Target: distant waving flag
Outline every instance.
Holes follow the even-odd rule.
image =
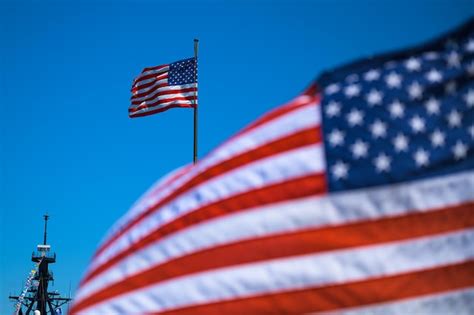
[[[109,232],[97,251],[81,283],[72,310],[73,314],[293,314],[328,312],[358,314],[474,314],[474,20],[460,29],[440,39],[417,48],[354,63],[322,75],[313,88],[256,121],[193,166],[186,166],[157,183]]]
[[[149,68],[145,68],[139,76],[134,80],[131,91],[132,93],[131,100],[131,104],[129,108],[129,116],[132,118],[150,115],[176,107],[194,107],[197,100],[197,63],[195,57],[168,64]]]

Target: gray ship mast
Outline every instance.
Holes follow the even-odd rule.
[[[51,246],[47,244],[47,226],[49,215],[45,214],[44,216],[44,231],[43,244],[37,245],[37,250],[32,253],[31,259],[38,266],[37,271],[32,279],[32,283],[24,294],[19,296],[9,296],[9,299],[15,302],[19,303],[19,308],[15,311],[15,315],[28,315],[32,314],[37,315],[54,315],[61,314],[60,307],[65,304],[69,303],[72,299],[68,297],[61,297],[58,292],[49,292],[48,288],[51,281],[54,281],[53,273],[49,269],[49,265],[56,262],[56,254],[51,251]]]

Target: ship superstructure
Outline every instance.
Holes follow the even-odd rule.
[[[51,251],[51,246],[47,244],[47,225],[49,216],[44,214],[44,231],[43,244],[39,244],[33,253],[31,259],[35,266],[31,271],[24,288],[20,295],[16,296],[9,296],[9,299],[16,302],[14,313],[16,315],[27,315],[31,314],[38,315],[55,315],[62,314],[61,306],[68,303],[72,300],[70,297],[62,297],[57,291],[49,292],[49,286],[50,282],[54,281],[53,273],[49,270],[49,265],[56,262],[56,254]]]

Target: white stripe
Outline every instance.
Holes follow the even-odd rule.
[[[171,187],[177,187],[208,168],[234,156],[253,149],[275,140],[289,135],[305,129],[319,125],[320,117],[319,106],[313,103],[266,124],[258,127],[222,145],[212,152],[205,158],[198,163],[188,174]],[[147,195],[148,199],[142,199],[141,202],[136,203],[132,209],[126,213],[124,217],[114,224],[103,241],[110,237],[118,231],[122,230],[123,226],[135,217],[134,213],[139,214],[155,204],[171,192],[171,188],[163,187],[167,193],[158,195]]]
[[[142,73],[134,80],[133,87],[137,87],[143,85],[152,81],[156,79],[156,76],[152,78],[144,80],[141,80],[142,77],[152,74],[156,74],[161,75],[159,74],[165,73],[169,71],[169,66],[167,66],[163,68],[158,70],[150,70]]]
[[[313,197],[259,207],[240,213],[208,221],[176,233],[164,239],[154,243],[126,258],[83,286],[76,295],[75,300],[79,301],[101,289],[163,263],[204,249],[253,238],[286,233],[303,229],[345,224],[360,221],[423,212],[428,212],[474,200],[474,171],[408,183],[342,193],[335,196]]]
[[[133,112],[129,112],[130,117],[131,116],[135,116],[146,112],[150,112],[158,109],[162,109],[176,105],[194,105],[194,101],[175,100],[170,102],[162,103],[158,105],[151,107],[147,107]]]
[[[169,195],[186,182],[202,173],[209,168],[233,157],[251,150],[255,149],[278,139],[286,137],[309,128],[319,126],[321,117],[320,108],[314,101],[305,106],[244,133],[225,143],[213,151],[185,174],[167,186],[157,195],[153,196],[141,204],[140,207],[150,208]],[[124,222],[121,224],[116,224],[112,229],[111,237],[123,228],[123,224],[128,222]],[[297,99],[298,103],[307,102],[308,97],[301,97]],[[140,213],[145,210],[141,209],[136,212]]]
[[[192,178],[195,177],[209,168],[233,157],[243,153],[257,148],[271,142],[309,128],[318,126],[320,123],[320,108],[314,102],[310,104],[256,128],[244,134],[238,136],[230,141],[225,143],[212,152],[202,160],[186,174],[170,185],[168,189],[161,194],[148,201],[148,206],[155,204],[173,191]]]
[[[155,78],[147,80],[147,83],[154,81],[156,81],[154,84],[148,87],[140,89],[134,92],[132,92],[132,99],[138,95],[148,92],[161,84],[166,83],[168,83],[168,79],[156,80],[158,78]],[[177,89],[188,87],[197,87],[199,83],[188,83],[190,84],[176,85],[171,85],[163,86],[158,89],[163,90],[161,89],[166,90],[166,89],[173,90],[174,86],[176,90]],[[141,97],[148,97],[148,93],[146,95]],[[162,77],[164,76],[160,76],[158,79]]]
[[[161,208],[133,227],[119,238],[93,261],[92,265],[100,265],[104,263],[154,231],[163,225],[204,206],[235,195],[307,175],[319,173],[324,170],[324,164],[323,149],[321,145],[317,144],[296,149],[279,154],[248,164],[216,177],[195,187]]]
[[[132,86],[132,89],[136,89],[136,90],[135,94],[139,94],[144,92],[150,89],[150,87],[148,87],[140,89],[139,87],[145,85],[149,83],[156,82],[157,85],[160,81],[167,80],[167,72],[165,75],[165,79],[162,79],[163,76],[161,74],[158,79],[158,77],[153,77],[142,81]]]
[[[177,91],[176,93],[170,94],[160,95],[146,101],[143,101],[139,104],[132,104],[130,107],[131,109],[136,108],[140,106],[152,104],[158,101],[159,100],[164,100],[178,97],[195,96],[197,92],[196,91],[188,92],[184,92],[184,93]]]
[[[148,70],[141,73],[135,80],[135,82],[139,81],[140,78],[144,76],[146,76],[152,74],[158,74],[169,70],[169,66],[167,65],[158,66],[161,68],[156,69]]]
[[[201,168],[207,168],[208,166],[215,165],[221,162],[248,151],[255,149],[268,143],[291,135],[309,128],[319,126],[321,122],[320,106],[314,102],[274,120],[264,124],[225,143],[214,151],[203,161],[197,166]]]
[[[155,76],[154,77],[155,80],[160,80],[164,78],[167,78],[168,74],[168,72],[167,74],[166,72]]]
[[[164,239],[154,243],[134,253],[84,285],[75,296],[75,301],[77,302],[101,289],[172,259],[204,249],[238,240],[260,236],[273,232],[286,231],[314,224],[314,212],[317,201],[315,197],[281,203],[249,210],[242,213],[208,221],[176,233]]]
[[[390,276],[402,273],[419,271],[444,265],[460,263],[474,259],[474,229],[467,229],[462,231],[406,241],[346,250],[334,251],[330,253],[307,255],[243,265],[200,273],[175,279],[126,294],[91,307],[80,314],[116,314],[115,307],[123,309],[128,314],[162,311],[201,304],[280,292],[284,292],[364,280],[372,278]],[[147,299],[146,303],[139,303],[137,299],[148,296],[153,298]]]
[[[176,176],[181,176],[183,172],[189,171],[189,168],[193,166],[192,163],[184,166],[180,167],[161,178],[152,185],[132,206],[114,225],[114,226],[109,229],[104,237],[100,242],[104,242],[111,235],[115,233],[117,229],[123,226],[133,218],[139,215],[148,208],[144,205],[148,204],[147,200],[158,193],[166,186],[163,186],[170,183],[171,179]]]
[[[161,84],[155,80],[157,79],[155,78],[151,78],[153,79],[148,79],[146,83],[155,82],[150,86],[133,91],[135,87],[132,87],[132,97],[136,97],[138,95],[142,94],[147,93],[151,90]],[[147,94],[143,97],[145,97],[149,94]]]
[[[153,79],[148,79],[146,83],[154,82],[154,84],[148,87],[134,91],[132,93],[132,97],[141,94],[146,93],[155,87],[161,84],[166,84],[168,83],[168,79],[167,78],[158,80],[155,78],[151,78]],[[147,96],[146,94],[145,97]]]
[[[135,102],[136,101],[141,101],[153,96],[161,92],[166,91],[173,91],[197,87],[197,83],[192,83],[190,84],[176,85],[161,87],[154,91],[144,96],[137,98],[136,99],[133,95],[131,101]],[[151,89],[155,86],[153,86],[149,88]]]
[[[394,302],[374,305],[339,311],[330,314],[359,315],[365,315],[369,314],[374,315],[421,314],[440,315],[470,315],[474,314],[474,287],[466,289],[453,291],[407,299]]]
[[[151,82],[155,82],[154,84],[156,85],[166,83],[168,82],[168,78],[157,80],[157,78],[152,78],[143,81],[138,85],[136,86],[140,86]],[[145,92],[151,89],[151,86],[146,88],[140,89],[139,89],[133,94],[140,94]]]

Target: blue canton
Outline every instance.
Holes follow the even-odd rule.
[[[168,85],[179,85],[195,83],[197,82],[197,63],[195,58],[189,58],[184,60],[178,61],[170,64],[169,68],[168,81]]]
[[[474,20],[456,31],[426,45],[412,49],[357,62],[325,74],[318,81],[322,94],[323,129],[329,191],[335,191],[395,183],[445,174],[474,168]]]

